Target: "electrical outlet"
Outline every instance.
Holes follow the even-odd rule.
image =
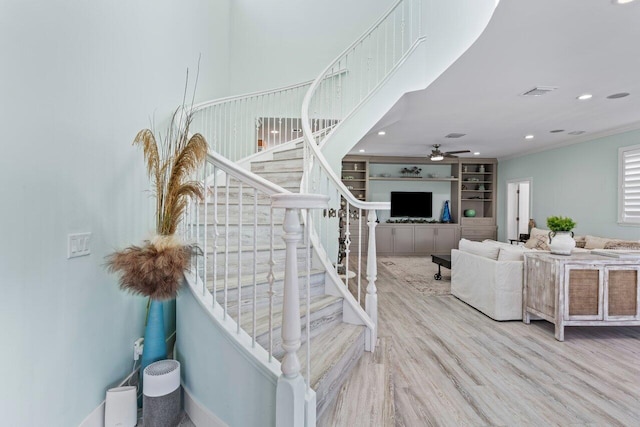
[[[91,245],[90,247],[92,233],[89,232],[85,233],[77,233],[68,235],[68,251],[67,258],[71,258],[83,256],[90,255],[91,251]]]
[[[138,361],[143,352],[144,340],[144,338],[138,338],[134,343],[134,361]]]

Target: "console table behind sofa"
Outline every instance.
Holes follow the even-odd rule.
[[[616,258],[587,254],[574,254],[570,256],[556,255],[548,253],[524,252],[523,322],[530,323],[530,315],[535,315],[555,324],[555,336],[557,340],[564,341],[564,326],[603,326],[640,325],[640,294],[639,289],[640,267],[640,259]]]

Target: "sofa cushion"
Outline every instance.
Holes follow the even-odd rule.
[[[586,242],[586,236],[574,236],[574,239],[576,243],[576,248],[585,248]]]
[[[549,251],[549,235],[548,237],[549,230],[545,230],[536,228],[532,228],[530,233],[530,237],[525,244],[525,247],[529,249],[535,249]]]
[[[497,260],[500,261],[523,261],[524,250],[511,249],[501,248]]]
[[[636,250],[640,249],[640,242],[632,241],[628,241],[617,240],[613,241],[608,241],[605,245],[603,249],[632,249]]]
[[[461,251],[470,253],[490,259],[497,260],[499,254],[500,248],[497,246],[491,244],[487,244],[480,242],[472,241],[465,239],[461,239],[459,243],[459,250]]]

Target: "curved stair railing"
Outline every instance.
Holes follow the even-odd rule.
[[[245,169],[217,154],[209,154],[197,180],[205,189],[205,200],[189,199],[181,232],[185,240],[194,244],[201,250],[192,260],[192,274],[187,277],[189,284],[210,307],[210,311],[228,335],[246,346],[243,351],[279,375],[277,390],[276,407],[276,425],[291,426],[315,425],[316,406],[315,393],[311,386],[311,360],[310,333],[312,252],[308,233],[303,233],[300,215],[326,207],[326,196],[293,193]],[[260,307],[268,307],[268,332],[258,332],[259,321],[257,314]],[[302,342],[302,331],[306,334],[304,371],[296,353]],[[289,397],[297,393],[303,403],[303,409],[292,404]],[[275,357],[276,343],[280,343],[281,363]],[[279,250],[284,253],[284,261],[274,253]],[[307,323],[301,328],[301,310]],[[267,265],[267,270],[260,271],[260,265]],[[281,282],[281,288],[276,289],[276,282]],[[278,324],[280,335],[275,334]],[[282,316],[279,324],[277,315]],[[284,241],[284,248],[278,243]]]
[[[193,121],[191,127],[203,135],[213,151],[232,161],[237,161],[248,157],[258,152],[284,144],[302,137],[302,127],[299,110],[304,96],[312,82],[305,82],[277,89],[224,98],[195,105],[190,109]]]
[[[422,0],[399,0],[360,37],[323,70],[310,86],[302,104],[302,125],[305,142],[303,187],[305,192],[326,194],[330,196],[330,207],[326,212],[313,212],[312,242],[329,251],[326,255],[329,259],[337,259],[335,273],[331,276],[354,294],[359,304],[362,304],[363,289],[362,280],[365,275],[367,282],[364,304],[366,312],[377,327],[377,292],[375,283],[377,279],[375,226],[377,222],[377,210],[390,210],[389,202],[368,202],[359,199],[344,185],[322,153],[323,145],[340,127],[385,81],[402,63],[405,59],[425,38],[422,33]],[[335,125],[329,133],[315,137],[312,131],[327,122]],[[367,342],[367,350],[373,351],[376,343],[375,327]],[[336,217],[335,221],[326,221],[321,215]],[[366,217],[366,228],[362,223]]]

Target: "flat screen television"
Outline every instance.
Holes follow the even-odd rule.
[[[393,217],[432,218],[432,192],[391,192],[391,209],[390,216]]]

